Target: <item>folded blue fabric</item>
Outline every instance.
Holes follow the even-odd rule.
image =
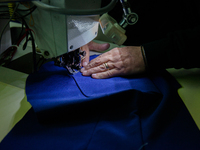
[[[53,116],[59,115],[63,107],[67,113],[66,107],[71,106],[67,110],[77,109],[82,105],[91,101],[93,102],[96,101],[100,102],[99,99],[102,98],[101,102],[105,102],[105,96],[109,96],[118,93],[127,91],[132,90],[133,93],[138,91],[146,93],[160,93],[158,89],[155,86],[150,79],[146,77],[136,78],[130,78],[116,77],[108,79],[99,79],[99,80],[88,77],[83,76],[80,72],[72,76],[67,74],[66,69],[55,66],[53,62],[49,62],[44,64],[38,73],[30,75],[27,80],[26,89],[27,96],[28,100],[31,104],[37,114],[39,114],[39,118],[43,119],[47,119],[50,114],[48,114],[53,112]],[[126,95],[123,96],[125,97],[121,97],[122,99],[126,99]],[[96,55],[91,57],[91,59],[97,57]]]
[[[33,107],[17,125],[12,130],[0,144],[0,150],[42,150],[46,149],[51,150],[119,150],[168,150],[191,149],[193,150],[200,149],[200,135],[199,130],[193,120],[184,104],[178,95],[177,90],[181,86],[165,71],[159,71],[148,75],[148,77],[134,78],[114,78],[102,80],[95,80],[89,77],[83,77],[80,73],[70,77],[63,68],[55,67],[51,61],[42,67],[38,73],[33,74],[28,77],[26,87],[26,92],[28,100]]]

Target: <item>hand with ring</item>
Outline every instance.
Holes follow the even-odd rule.
[[[103,51],[107,50],[110,46],[111,45],[107,43],[101,44],[91,41],[90,43],[89,41],[89,43],[85,45],[80,48],[81,50],[86,52],[86,56],[82,59],[81,66],[85,67],[89,62],[90,52],[90,50],[97,51]]]
[[[108,78],[116,76],[123,76],[142,73],[145,71],[145,62],[144,62],[142,53],[141,48],[140,46],[126,46],[128,47],[124,47],[120,48],[118,47],[111,50],[98,56],[98,57],[90,61],[88,65],[84,66],[81,70],[81,71],[84,76],[91,76],[96,79]]]

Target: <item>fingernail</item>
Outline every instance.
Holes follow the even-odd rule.
[[[92,77],[95,78],[97,77],[97,74],[92,74]]]
[[[82,73],[83,75],[87,75],[87,71],[83,71]]]
[[[89,63],[85,62],[83,64],[84,67],[88,65],[87,64]]]

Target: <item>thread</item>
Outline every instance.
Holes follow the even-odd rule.
[[[14,13],[15,3],[8,3],[8,6],[10,18],[13,22],[14,21],[16,20],[10,17],[14,17]]]

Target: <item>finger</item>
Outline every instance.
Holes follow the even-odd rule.
[[[91,41],[92,42],[88,43],[88,46],[90,50],[100,51],[104,51],[108,49],[110,46],[110,44],[109,43],[105,43],[101,44]]]
[[[85,76],[89,76],[93,74],[104,72],[106,71],[114,68],[114,65],[111,65],[111,63],[104,63],[96,67],[92,68],[88,70],[83,69],[85,68],[81,69],[82,74]]]
[[[94,59],[90,61],[88,65],[84,67],[85,70],[89,70],[90,69],[98,66],[105,63],[110,62],[110,57],[111,59],[110,54],[110,52],[106,52],[106,53],[100,55]]]
[[[91,41],[91,42],[85,45],[80,48],[81,50],[86,52],[86,56],[84,58],[81,63],[81,66],[86,67],[89,62],[89,56],[90,58],[89,53],[89,51],[92,50],[103,51],[107,50],[110,46],[111,45],[107,43],[101,44]]]
[[[88,53],[86,51],[86,54],[84,58],[83,60],[82,58],[82,65],[83,67],[87,66],[87,65],[89,62],[89,53],[88,55],[89,51]]]
[[[108,70],[104,72],[97,73],[90,75],[93,77],[91,78],[98,79],[103,79],[110,78],[115,76],[119,76],[120,74],[120,72],[119,71],[115,69],[110,69],[112,70]]]
[[[80,51],[85,51],[86,55],[82,58],[81,62],[81,66],[85,67],[85,65],[86,67],[89,62],[89,56],[90,58],[89,53],[89,48],[86,44],[84,47],[83,45],[80,49],[82,50]]]

